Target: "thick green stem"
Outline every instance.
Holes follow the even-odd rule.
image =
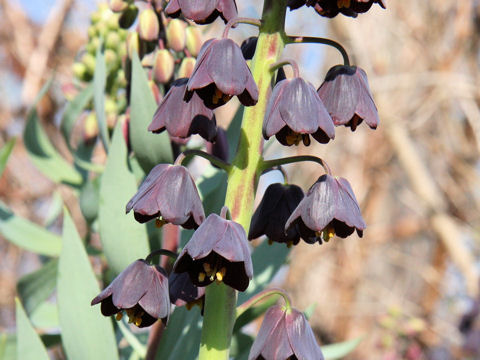
[[[230,209],[232,219],[241,224],[248,233],[251,218],[253,211],[255,190],[259,174],[259,166],[262,162],[262,150],[263,146],[262,131],[263,118],[265,113],[273,75],[270,71],[270,66],[277,61],[285,45],[286,36],[284,32],[284,27],[286,8],[286,0],[265,0],[260,31],[255,54],[251,64],[252,73],[259,90],[259,100],[255,106],[245,108],[240,136],[239,149],[229,173],[225,205]],[[206,297],[199,360],[228,360],[230,343],[233,327],[235,321],[236,291],[222,284],[218,285],[214,283],[206,288]]]

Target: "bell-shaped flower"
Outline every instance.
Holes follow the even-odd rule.
[[[212,110],[205,106],[201,98],[195,93],[188,102],[184,100],[184,96],[187,85],[188,78],[184,78],[173,81],[169,90],[159,105],[153,117],[152,122],[147,129],[155,133],[161,133],[166,129],[170,136],[178,138],[186,138],[194,134],[198,134],[208,141],[212,141],[215,139],[217,130],[215,117]]]
[[[188,82],[185,97],[187,101],[196,93],[201,97],[207,107],[213,109],[222,105],[229,101],[233,96],[237,96],[240,102],[246,106],[252,106],[256,104],[258,100],[258,90],[257,86],[242,54],[240,47],[233,40],[226,38],[221,39],[211,39],[203,44],[197,59],[193,73]]]
[[[300,240],[300,234],[296,226],[293,226],[286,231],[284,230],[286,222],[294,210],[303,198],[304,194],[301,188],[295,185],[285,185],[278,183],[274,183],[267,188],[261,201],[254,213],[252,217],[248,238],[250,240],[260,237],[262,235],[267,235],[269,242],[274,242],[285,243],[289,246],[298,244]]]
[[[308,6],[313,6],[317,13],[322,16],[332,18],[340,13],[346,16],[355,17],[360,13],[363,13],[368,11],[374,3],[378,3],[383,8],[385,8],[385,0],[315,0],[308,0],[302,2]],[[294,6],[289,8],[294,9],[300,7],[301,1],[295,0],[291,1]]]
[[[169,294],[171,303],[177,306],[185,306],[189,311],[194,305],[198,304],[203,311],[204,298],[205,292],[205,287],[198,287],[193,284],[188,273],[183,273],[179,274],[172,272],[169,276]]]
[[[219,16],[223,19],[225,23],[234,18],[237,17],[238,13],[235,0],[170,0],[165,9],[166,14],[172,17],[177,17],[181,14],[186,18],[193,21],[198,24],[208,24],[214,21]]]
[[[286,360],[290,359],[307,360],[323,360],[324,358],[313,332],[304,314],[296,309],[287,309],[282,306],[277,305],[272,307],[266,312],[261,326],[257,336],[251,348],[248,360]]]
[[[378,126],[379,120],[377,109],[374,103],[365,71],[355,66],[337,65],[330,69],[327,74],[325,80],[318,90],[319,95],[332,118],[335,125],[344,125],[351,128],[352,132],[363,120],[370,128],[374,129]]]
[[[204,287],[215,281],[222,282],[238,291],[245,291],[253,274],[252,262],[245,231],[241,225],[233,221],[225,219],[225,207],[222,211],[222,217],[212,213],[195,232],[178,257],[174,265],[174,272],[179,273],[188,272],[194,285]]]
[[[281,144],[288,146],[297,145],[302,141],[307,147],[310,143],[310,135],[316,140],[321,143],[326,143],[335,137],[335,131],[333,122],[321,100],[312,85],[299,77],[291,79],[286,79],[278,82],[274,88],[268,103],[263,125],[263,135],[266,140],[274,135]]]
[[[205,217],[203,207],[196,187],[193,179],[186,168],[179,165],[159,164],[152,169],[141,185],[137,192],[128,203],[126,207],[127,213],[133,209],[135,218],[138,222],[143,223],[156,218],[161,218],[157,221],[159,225],[166,223],[171,223],[175,225],[181,225],[187,229],[197,228],[203,221]]]
[[[357,234],[361,237],[366,226],[361,214],[360,209],[352,189],[350,185],[346,179],[334,177],[330,175],[322,175],[310,189],[286,222],[285,229],[287,230],[292,226],[298,226],[302,238],[309,243],[315,243],[317,240],[321,245],[322,241],[328,242],[335,235],[344,238],[350,235],[356,230]]]
[[[132,263],[113,280],[111,284],[92,300],[91,306],[101,303],[101,311],[104,316],[109,316],[117,314],[116,319],[121,320],[124,309],[129,318],[129,322],[134,324],[139,327],[146,327],[151,325],[159,318],[166,324],[169,315],[170,307],[168,277],[165,272],[161,267],[148,265],[145,261],[140,259]]]

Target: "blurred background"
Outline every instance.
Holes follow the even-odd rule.
[[[277,157],[280,153],[316,154],[327,161],[335,174],[350,180],[368,227],[362,238],[335,239],[321,246],[312,246],[302,243],[293,249],[288,266],[278,280],[292,295],[295,306],[302,310],[317,304],[310,321],[322,344],[362,337],[363,341],[349,359],[480,359],[480,306],[478,277],[480,253],[480,181],[479,174],[480,129],[479,88],[480,10],[477,0],[413,1],[388,1],[386,11],[377,6],[355,19],[338,16],[333,19],[322,18],[307,8],[288,13],[287,33],[291,35],[328,36],[342,43],[349,53],[353,63],[363,68],[367,73],[381,121],[375,132],[362,125],[353,134],[346,128],[337,128],[335,141],[325,145],[282,149],[273,145],[267,149],[267,157]],[[38,172],[27,156],[21,137],[28,108],[45,82],[53,76],[54,83],[39,105],[38,111],[49,137],[63,155],[68,156],[58,126],[72,80],[72,65],[85,48],[90,15],[98,6],[96,1],[52,0],[0,0],[0,147],[13,137],[17,137],[17,143],[0,182],[0,199],[16,213],[44,226],[61,199],[71,211],[81,234],[86,229],[75,198],[67,187],[55,184]],[[41,263],[38,256],[13,245],[0,235],[0,333],[14,331],[16,284],[20,277],[38,268]],[[298,59],[303,76],[319,87],[327,70],[342,60],[336,49],[313,45],[289,45],[284,56]],[[296,165],[287,168],[291,181],[306,189],[323,173],[320,167]],[[240,16],[259,17],[262,2],[241,0],[238,4]],[[233,116],[236,104],[232,102],[220,111],[216,121],[227,125]],[[231,32],[238,41],[255,34],[255,29],[241,27]],[[205,29],[205,37],[218,34],[223,26],[219,21]],[[260,183],[257,204],[268,182],[278,180],[275,174]],[[49,229],[59,232],[61,227],[54,222]]]

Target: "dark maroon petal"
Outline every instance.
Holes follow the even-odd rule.
[[[105,299],[101,301],[101,311],[102,315],[106,316],[110,316],[115,314],[119,312],[122,309],[117,308],[113,303],[112,300],[112,296],[110,296]],[[92,300],[92,305],[96,305],[93,302]]]
[[[290,313],[286,315],[286,329],[289,342],[297,359],[310,359],[323,360],[324,358],[315,338],[315,336],[304,314],[295,309],[291,309]]]
[[[170,308],[170,304],[168,284],[168,278],[161,268],[150,267],[153,275],[151,284],[147,288],[148,290],[138,303],[148,314],[157,319],[168,318]]]
[[[258,334],[251,348],[248,360],[262,359],[261,358],[269,360],[272,359],[287,359],[295,354],[294,353],[289,342],[286,328],[285,315],[285,311],[283,307],[279,306],[272,306],[266,313]]]
[[[229,157],[229,148],[227,132],[222,128],[218,126],[216,136],[214,142],[207,142],[206,145],[207,152],[228,163]],[[213,163],[212,165],[216,167]]]
[[[136,214],[140,214],[139,220],[149,219],[148,217],[161,215],[165,221],[178,225],[182,225],[188,228],[192,218],[197,226],[200,225],[204,218],[204,213],[202,204],[194,182],[186,168],[173,165],[161,164],[154,167],[140,187],[138,191],[127,205],[127,212],[133,209]]]
[[[165,13],[170,16],[173,17],[177,17],[179,16],[181,11],[179,3],[179,0],[170,0],[165,8]]]
[[[238,16],[238,12],[235,0],[218,0],[218,2],[217,9],[225,23]]]
[[[112,302],[117,308],[124,309],[131,308],[137,304],[140,299],[147,291],[149,284],[151,284],[154,275],[149,266],[144,260],[138,260],[131,264],[118,276],[113,281],[111,285],[112,287]]]
[[[182,11],[182,14],[187,18],[196,21],[202,22],[210,16],[215,10],[218,0],[178,0],[178,3]]]
[[[181,138],[186,138],[194,134],[199,134],[208,141],[212,141],[216,135],[216,121],[212,110],[206,107],[201,99],[195,94],[190,98],[188,102],[184,100],[184,96],[188,79],[184,78],[173,82],[171,87],[155,112],[152,122],[147,130],[157,133],[167,130],[170,136]]]
[[[195,286],[190,279],[189,275],[185,272],[180,274],[172,272],[169,277],[169,291],[170,299],[171,303],[177,306],[182,306],[188,303],[193,302],[198,299],[205,295],[205,288]]]

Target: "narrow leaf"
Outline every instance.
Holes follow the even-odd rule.
[[[343,342],[333,344],[329,345],[325,345],[321,347],[325,360],[333,360],[340,359],[346,356],[356,348],[360,343],[363,339],[363,337]]]
[[[28,153],[35,166],[46,176],[56,183],[60,182],[73,185],[77,185],[81,183],[82,179],[81,174],[59,154],[50,141],[41,126],[37,115],[36,110],[32,110],[28,116],[23,135],[24,142]]]
[[[75,123],[77,119],[91,100],[93,96],[93,86],[94,85],[90,84],[77,95],[72,101],[68,103],[65,109],[62,119],[60,127],[61,132],[69,148],[71,148],[70,140],[72,131],[74,127]]]
[[[85,360],[118,359],[117,347],[113,330],[111,319],[102,316],[98,307],[91,307],[90,302],[100,291],[97,282],[81,240],[67,211],[64,214],[63,237],[63,245],[59,261],[57,282],[58,292],[58,303],[59,319],[62,332],[62,340],[67,356],[71,360]]]
[[[16,138],[12,138],[4,145],[0,151],[0,177],[1,177],[6,166],[9,157],[12,151],[16,141]]]
[[[129,171],[127,161],[127,150],[120,125],[118,123],[113,135],[111,147],[104,173],[100,183],[99,224],[100,238],[109,264],[117,274],[127,267],[132,262],[149,254],[149,248],[146,227],[136,222],[132,214],[125,215],[125,208],[127,203],[137,190],[135,176]]]
[[[58,260],[56,259],[51,260],[38,270],[22,277],[17,284],[17,291],[27,313],[31,315],[37,307],[45,301],[54,291],[56,283]]]
[[[20,247],[39,254],[51,256],[58,256],[61,248],[61,238],[58,236],[31,222],[12,213],[4,204],[0,203],[0,232],[6,239]]]
[[[103,49],[103,45],[104,44],[100,43],[96,53],[96,60],[94,76],[93,80],[94,92],[94,104],[97,122],[102,142],[106,152],[108,152],[109,141],[108,136],[108,132],[105,113],[105,94],[104,94],[106,86],[106,66],[104,53]]]
[[[24,360],[48,360],[49,358],[46,350],[39,336],[31,324],[19,300],[16,298],[16,314],[17,336],[17,358]]]
[[[160,163],[172,163],[172,152],[169,138],[166,132],[159,134],[155,134],[151,133],[147,130],[157,106],[150,88],[148,82],[145,72],[135,51],[132,63],[132,86],[130,98],[131,107],[130,118],[130,135],[131,145],[136,157],[146,174],[156,165]]]

